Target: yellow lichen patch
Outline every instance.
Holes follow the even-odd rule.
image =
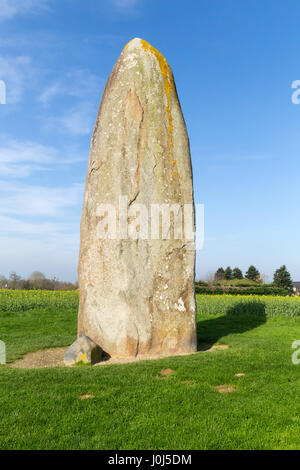
[[[133,39],[129,41],[125,46],[123,50],[126,50],[131,42],[135,40]]]
[[[86,354],[82,354],[80,360],[81,361],[86,363],[89,362],[87,358],[87,355]]]
[[[173,134],[173,120],[171,112],[171,95],[175,93],[175,86],[171,69],[167,61],[163,55],[146,41],[141,39],[142,46],[145,52],[153,54],[157,59],[164,82],[165,91],[167,99],[167,105],[166,110],[168,118],[168,124],[169,122],[168,128],[170,139],[170,144],[172,149],[174,147]]]

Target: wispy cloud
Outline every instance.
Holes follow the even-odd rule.
[[[3,145],[5,138],[4,135],[0,141],[2,141],[0,144],[0,163],[15,163],[32,162],[42,164],[46,163],[53,162],[57,152],[54,148],[45,146],[38,143],[27,141],[29,142],[20,141],[12,139],[6,141],[5,145]]]
[[[32,64],[31,58],[26,56],[12,57],[6,57],[0,56],[0,79],[5,81],[6,85],[7,93],[7,104],[14,104],[20,102],[25,89],[32,86],[35,78],[35,71]]]
[[[5,234],[3,238],[3,229],[1,239],[10,236],[15,236],[22,235],[22,237],[27,236],[36,238],[40,238],[41,235],[49,237],[58,236],[63,233],[66,234],[74,228],[74,224],[71,223],[50,221],[44,220],[43,222],[39,221],[37,222],[35,221],[31,222],[26,219],[20,219],[9,216],[0,215],[0,225],[4,230]]]
[[[0,0],[0,21],[7,20],[11,19],[17,15],[31,13],[32,11],[36,12],[40,10],[48,7],[48,0]]]
[[[61,95],[68,96],[81,99],[89,97],[97,97],[104,84],[104,80],[87,70],[83,69],[82,70],[70,71],[56,79],[56,80],[48,85],[43,91],[38,98],[38,101],[45,105],[49,104],[51,100]]]
[[[89,135],[92,131],[102,90],[104,86],[104,80],[87,70],[79,70],[75,71],[71,71],[66,74],[61,76],[55,81],[46,86],[37,99],[45,108],[49,107],[55,99],[56,110],[60,99],[72,98],[72,105],[66,105],[61,113],[57,116],[50,115],[49,111],[44,118],[44,129],[50,131],[54,129],[72,134],[78,136]]]
[[[112,3],[116,10],[120,11],[118,12],[127,13],[125,12],[131,13],[131,12],[136,10],[136,8],[140,2],[140,0],[111,0]]]
[[[84,184],[71,181],[60,184],[50,179],[46,184],[35,184],[33,179],[27,178],[35,172],[57,170],[60,165],[68,165],[75,161],[82,160],[76,151],[72,153],[72,149],[58,150],[52,147],[34,142],[13,140],[4,135],[0,135],[0,233],[1,261],[3,273],[7,273],[12,270],[23,271],[25,266],[32,266],[32,260],[38,260],[39,268],[47,272],[51,270],[54,274],[65,272],[64,278],[69,279],[74,277],[79,236],[80,210],[82,205]],[[63,265],[68,266],[66,270]]]
[[[56,132],[65,133],[67,132],[75,137],[85,136],[91,134],[92,132],[95,120],[96,119],[97,107],[95,103],[89,102],[81,102],[77,105],[69,108],[58,117],[51,116],[47,116],[44,120],[44,130],[48,132],[56,130]]]
[[[92,133],[93,125],[95,118],[95,113],[94,106],[89,103],[85,103],[69,111],[62,116],[59,121],[64,127],[68,131],[73,134],[80,135],[87,135]]]
[[[34,142],[11,139],[4,135],[0,135],[0,178],[9,178],[20,179],[25,178],[38,171],[48,171],[63,165],[69,165],[83,160],[78,151],[71,149],[66,149],[59,151],[53,147],[44,145]]]
[[[32,217],[36,218],[43,217],[51,217],[58,218],[63,216],[69,208],[79,208],[83,197],[83,184],[73,184],[67,187],[63,187],[53,186],[49,187],[41,186],[35,186],[28,184],[13,184],[7,181],[0,181],[1,190],[0,191],[1,196],[0,205],[0,215],[14,215]]]
[[[1,178],[6,177],[4,178],[11,177],[18,178],[22,179],[28,177],[33,173],[39,171],[45,171],[46,169],[47,168],[41,166],[30,164],[24,164],[22,166],[15,164],[0,163],[0,176]]]
[[[45,105],[49,103],[54,97],[62,93],[63,92],[63,88],[62,88],[60,83],[58,82],[51,85],[44,89],[44,90],[38,98],[38,101]]]
[[[79,239],[80,212],[78,209],[81,205],[83,194],[83,185],[72,185],[68,187],[53,187],[49,188],[26,185],[13,185],[6,182],[0,181],[0,238],[2,275],[14,270],[29,275],[28,270],[39,269],[47,273],[52,272],[53,275],[61,274],[64,279],[74,279],[75,277]],[[39,264],[34,266],[33,262]]]

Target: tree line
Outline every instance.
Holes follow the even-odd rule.
[[[222,266],[216,271],[214,277],[215,281],[228,280],[226,281],[245,279],[259,283],[263,283],[261,274],[255,266],[251,265],[248,269],[244,277],[242,270],[236,266],[233,270],[229,265],[225,270]],[[285,265],[284,265],[275,271],[273,278],[273,284],[279,287],[283,287],[289,290],[292,290],[293,286],[292,278]]]
[[[29,277],[28,279],[24,279],[15,272],[11,272],[8,278],[0,275],[0,289],[25,290],[75,290],[79,287],[77,283],[65,282],[60,281],[55,277],[49,280],[43,273],[38,271],[34,271]]]

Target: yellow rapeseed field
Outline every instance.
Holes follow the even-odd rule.
[[[245,313],[258,314],[263,314],[267,317],[274,317],[281,316],[296,317],[300,316],[300,297],[289,297],[262,295],[196,295],[198,313],[213,314],[211,315],[222,314],[222,315],[230,313],[235,314]]]
[[[14,290],[0,289],[0,311],[24,311],[34,309],[64,309],[77,308],[79,296],[77,291],[57,291],[35,290]]]
[[[284,316],[295,317],[300,316],[300,298],[296,297],[264,296],[252,295],[196,295],[198,314],[209,314],[213,315],[218,314],[222,315],[231,313],[240,314],[244,313],[259,314],[264,313],[266,317]],[[5,312],[24,311],[34,309],[78,309],[79,294],[78,291],[56,291],[34,290],[14,290],[0,289],[0,311]]]

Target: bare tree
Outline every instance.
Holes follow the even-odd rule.
[[[205,281],[209,283],[212,283],[214,281],[215,273],[211,271],[207,272],[207,273],[205,277]]]
[[[22,280],[21,276],[20,276],[15,272],[14,271],[10,273],[9,278],[8,287],[11,289],[16,289],[20,288],[20,284]]]
[[[6,278],[4,277],[6,276],[0,275],[0,288],[5,288],[7,286],[7,282],[8,282]]]
[[[31,281],[40,280],[45,280],[46,278],[46,277],[43,273],[38,271],[34,271],[29,277],[30,282]]]
[[[21,276],[20,276],[15,272],[13,272],[15,271],[11,272],[9,276],[9,280],[13,282],[17,282],[21,280]]]
[[[260,279],[263,284],[266,284],[267,278],[268,280],[268,275],[267,275],[263,273],[260,274]]]

